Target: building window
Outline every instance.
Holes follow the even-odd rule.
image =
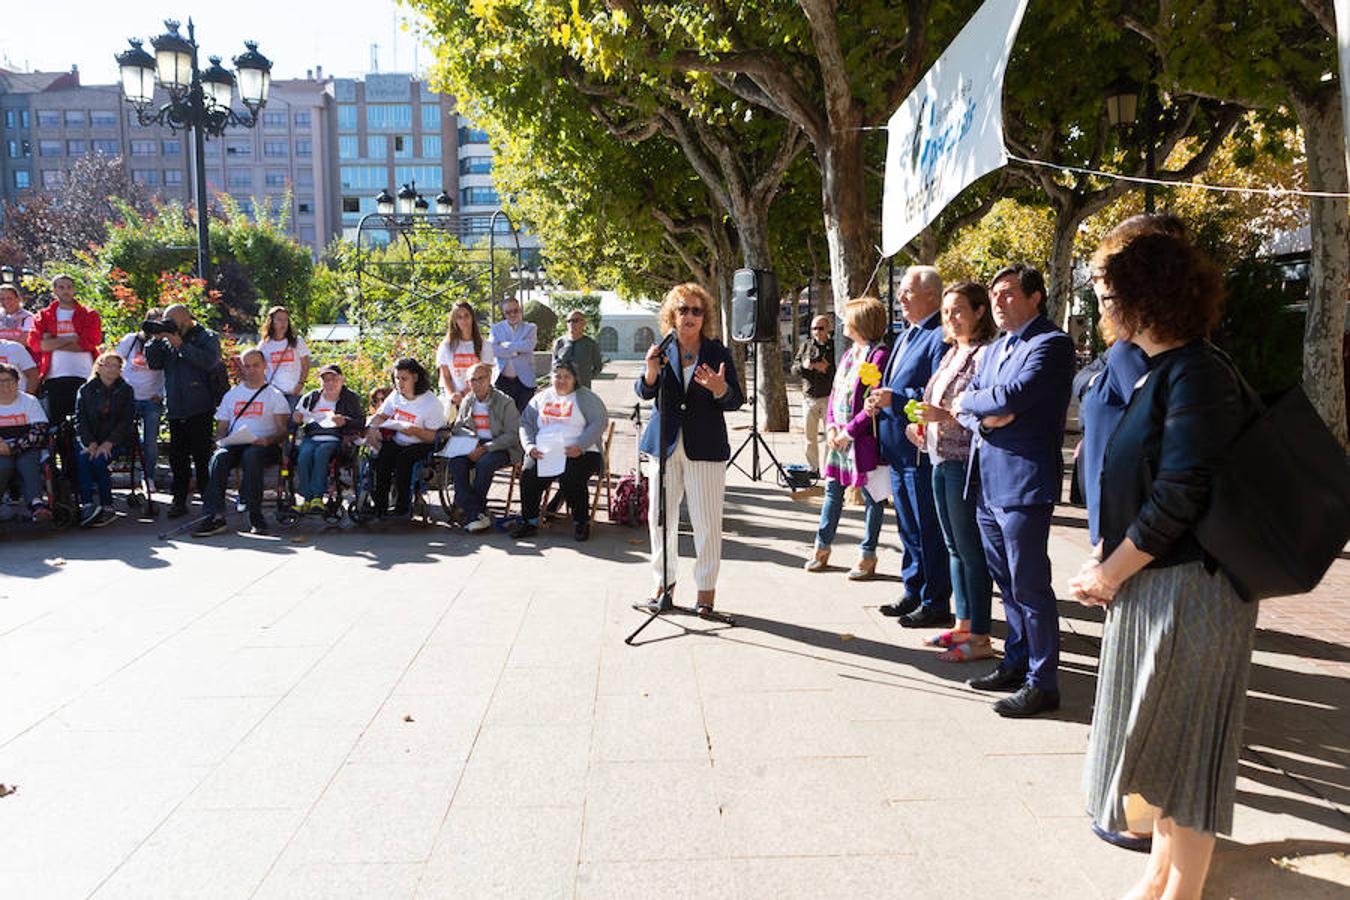
[[[64,122],[67,127],[84,127],[87,123],[88,119],[86,111],[79,110],[68,109],[64,111]]]
[[[311,111],[299,111],[294,114],[294,124],[297,129],[309,129],[311,126]]]
[[[207,140],[204,145],[204,151],[207,156],[219,157],[221,153],[221,145],[219,141],[211,140]]]
[[[43,188],[53,188],[61,186],[65,180],[65,173],[60,170],[42,170],[41,175],[41,180]]]
[[[299,237],[300,241],[313,244],[316,240],[316,233],[314,225],[301,225],[299,229]]]
[[[338,126],[339,130],[353,131],[357,129],[357,107],[353,105],[342,104],[338,106]]]
[[[459,140],[460,145],[476,143],[488,143],[489,139],[487,133],[482,130],[465,126],[461,126],[458,132]]]
[[[226,145],[226,156],[244,157],[252,155],[252,146],[250,142],[244,141],[229,141]]]
[[[295,174],[295,183],[299,186],[311,186],[315,183],[312,169],[308,168],[299,168]]]
[[[441,166],[416,165],[416,166],[396,166],[394,184],[399,185],[414,182],[422,186],[421,193],[429,195],[434,193],[443,184]]]
[[[264,155],[267,157],[282,158],[286,157],[289,149],[289,145],[287,141],[264,141]]]
[[[107,156],[117,156],[121,153],[119,144],[116,140],[104,139],[96,139],[91,142],[95,153]]]
[[[387,186],[387,170],[382,166],[342,166],[340,170],[340,186],[343,191],[377,191]]]
[[[21,154],[20,144],[18,140],[11,139],[7,141],[8,156],[12,159],[20,158]]]
[[[164,170],[163,177],[163,183],[167,186],[175,186],[183,184],[183,171],[175,169]]]
[[[367,129],[378,131],[410,130],[412,122],[411,104],[369,104],[366,109]]]
[[[397,158],[410,158],[413,156],[412,147],[412,140],[411,136],[397,135],[393,137],[394,149],[394,156]]]
[[[597,343],[599,348],[602,353],[617,353],[619,340],[617,331],[612,326],[604,326],[600,330],[597,336]]]
[[[6,128],[12,130],[18,127],[18,121],[17,110],[10,109],[5,111],[5,124]]]
[[[130,142],[131,156],[150,156],[156,154],[156,142],[152,140],[134,140]]]
[[[248,169],[229,169],[227,172],[227,187],[231,189],[244,188],[248,188],[252,187],[252,171]]]
[[[285,110],[267,110],[263,112],[262,121],[263,127],[269,129],[286,128],[288,116]]]
[[[421,111],[422,129],[425,131],[439,131],[441,127],[441,110],[439,104],[423,102],[421,106]]]
[[[106,110],[93,110],[90,114],[90,124],[96,128],[103,128],[116,127],[118,123],[117,112]]]
[[[287,177],[285,171],[269,170],[265,174],[265,186],[270,187],[285,188],[287,181]]]
[[[60,156],[62,149],[62,143],[58,140],[38,140],[38,155],[41,157]]]
[[[386,157],[388,144],[387,137],[383,135],[368,135],[367,140],[367,157],[378,159],[382,159]]]
[[[459,160],[459,171],[460,175],[482,174],[491,174],[493,167],[493,158],[488,156],[477,156],[473,157],[464,157]]]
[[[165,156],[178,156],[182,154],[182,141],[178,139],[167,139],[161,141],[161,153]]]
[[[297,210],[299,215],[313,215],[313,200],[306,198],[297,202]]]
[[[442,137],[438,134],[433,135],[423,135],[421,139],[422,143],[422,157],[430,159],[440,159],[442,155]]]
[[[652,329],[646,326],[641,326],[634,332],[633,343],[633,351],[645,353],[656,341],[655,335]]]
[[[239,210],[242,214],[250,216],[254,213],[254,206],[251,199],[242,199],[238,201]]]
[[[66,154],[72,156],[83,156],[87,151],[87,141],[80,139],[72,139],[66,141]]]
[[[339,159],[355,159],[359,157],[359,138],[354,135],[343,135],[338,137],[338,153]]]
[[[360,212],[360,198],[356,197],[343,197],[341,203],[341,209],[344,214],[356,214]]]
[[[16,189],[26,189],[30,187],[31,183],[31,173],[25,169],[17,169],[13,171],[13,184]]]
[[[159,183],[159,174],[158,170],[132,170],[132,179],[134,183],[146,186],[157,186]]]
[[[53,110],[37,110],[37,125],[40,127],[60,127],[61,121],[61,116],[59,111]]]
[[[27,130],[30,126],[30,114],[28,110],[25,109],[20,111],[20,127]]]
[[[297,140],[295,143],[295,150],[296,156],[303,157],[308,157],[312,156],[312,141],[308,140]]]
[[[485,233],[489,231],[491,221],[489,216],[476,215],[474,216],[466,216],[463,220],[464,224],[463,227],[466,232],[473,233]]]
[[[460,190],[460,206],[478,205],[483,206],[498,206],[500,201],[496,189],[489,187],[467,187]]]

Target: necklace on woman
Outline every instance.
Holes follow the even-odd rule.
[[[681,350],[681,356],[682,360],[685,364],[689,364],[693,362],[695,358],[695,354],[690,351]]]

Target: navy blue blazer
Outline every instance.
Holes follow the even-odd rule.
[[[1014,336],[1006,335],[993,345],[961,400],[960,422],[974,433],[970,467],[977,466],[985,502],[995,508],[1057,503],[1062,492],[1063,466],[1063,433],[1074,373],[1075,355],[1072,339],[1039,314],[1026,325],[1022,335],[1007,349]],[[980,425],[981,417],[1014,414],[1014,420],[1003,428],[987,429]]]
[[[936,311],[919,323],[911,326],[895,338],[881,386],[893,391],[891,407],[880,410],[878,417],[880,447],[883,458],[894,468],[912,468],[928,463],[928,455],[916,453],[916,447],[905,437],[905,428],[910,423],[904,412],[904,405],[911,400],[922,400],[925,387],[940,363],[946,351],[940,311]]]
[[[726,392],[720,400],[691,378],[687,389],[683,383],[678,344],[673,342],[666,352],[666,360],[656,384],[647,385],[643,373],[636,378],[635,391],[640,398],[650,400],[656,397],[658,385],[661,389],[661,407],[654,411],[641,437],[639,447],[641,452],[654,457],[657,452],[662,421],[667,422],[663,455],[668,456],[673,450],[676,438],[681,438],[686,456],[691,460],[724,462],[731,457],[724,412],[738,410],[744,401],[734,363],[728,349],[717,339],[703,339],[694,366],[705,364],[714,370],[725,364]]]

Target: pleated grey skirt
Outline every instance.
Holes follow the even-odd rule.
[[[1142,570],[1126,582],[1108,610],[1100,657],[1098,684],[1084,777],[1089,813],[1100,826],[1116,832],[1127,828],[1123,805],[1126,794],[1138,794],[1181,826],[1209,833],[1231,832],[1237,770],[1258,604],[1243,602],[1222,572],[1211,575],[1196,561],[1156,570]]]

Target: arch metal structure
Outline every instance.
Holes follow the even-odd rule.
[[[357,311],[358,332],[363,336],[368,323],[366,313],[366,292],[376,285],[401,291],[409,303],[435,303],[453,288],[478,286],[486,289],[489,327],[496,318],[499,281],[504,292],[521,289],[521,278],[499,278],[495,257],[499,249],[510,254],[513,260],[507,271],[518,273],[524,271],[519,232],[508,214],[499,208],[491,214],[461,213],[365,214],[359,222],[356,235]],[[449,235],[457,239],[460,248],[452,257],[442,248],[420,246],[418,239],[421,234]],[[374,250],[390,245],[400,240],[408,247],[408,261],[372,259]],[[438,279],[434,284],[425,283],[419,277],[428,267],[454,265],[455,277],[448,281]],[[396,270],[406,270],[406,280],[394,278]],[[484,219],[489,220],[486,233],[479,227]],[[498,244],[499,233],[505,242]]]

